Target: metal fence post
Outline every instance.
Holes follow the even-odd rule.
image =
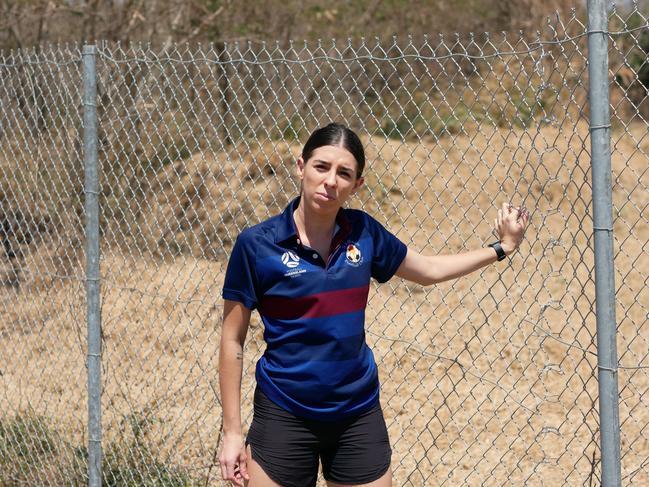
[[[612,206],[611,165],[610,141],[611,133],[609,106],[607,0],[588,0],[588,54],[590,125],[593,191],[593,218],[595,261],[596,307],[600,425],[600,439],[602,458],[602,486],[609,487],[621,485],[620,445],[620,428],[618,399],[616,333]]]
[[[88,381],[88,465],[89,487],[100,487],[102,482],[101,467],[102,458],[101,441],[101,398],[100,359],[101,345],[100,332],[101,322],[100,311],[99,266],[99,201],[97,130],[96,83],[96,45],[84,45],[83,50],[83,94],[85,190],[87,271],[86,275],[88,344],[87,359]]]

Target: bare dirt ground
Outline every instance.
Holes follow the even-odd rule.
[[[351,205],[367,209],[410,246],[424,252],[452,252],[489,243],[497,206],[507,199],[532,210],[532,223],[520,252],[510,260],[463,279],[425,289],[395,279],[372,290],[367,311],[367,336],[381,370],[383,406],[392,442],[395,485],[588,485],[599,483],[599,447],[590,164],[587,124],[565,122],[562,128],[547,126],[520,132],[495,129],[415,144],[366,138],[368,157],[367,187]],[[299,147],[280,144],[257,148],[245,159],[224,154],[194,156],[161,172],[142,208],[139,232],[107,225],[102,257],[103,419],[105,444],[133,435],[133,421],[141,425],[148,443],[166,463],[182,466],[203,483],[209,471],[214,485],[219,485],[217,468],[209,469],[219,436],[220,412],[217,378],[221,309],[220,293],[227,250],[242,226],[279,211],[296,191],[289,166]],[[0,288],[0,409],[2,418],[28,412],[46,418],[72,444],[86,441],[85,305],[82,264],[72,266],[64,277],[51,269],[52,249],[43,244],[26,255],[22,286]],[[649,387],[646,370],[631,368],[646,363],[647,343],[643,334],[649,303],[646,286],[649,186],[646,125],[614,134],[613,176],[618,338],[619,378],[624,485],[649,485],[647,428],[649,412],[643,402]],[[255,315],[249,334],[243,383],[245,422],[250,421],[255,359],[263,352],[263,331]]]

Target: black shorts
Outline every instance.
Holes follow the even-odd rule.
[[[344,484],[364,484],[378,479],[390,468],[391,450],[386,426],[380,404],[357,417],[338,422],[322,422],[296,417],[274,403],[257,388],[254,397],[254,413],[253,420],[246,442],[251,448],[252,457],[272,480],[284,487],[310,487],[316,485],[319,459],[322,463],[323,474],[326,480]]]

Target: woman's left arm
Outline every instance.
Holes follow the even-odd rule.
[[[395,274],[404,279],[424,285],[428,285],[454,279],[468,274],[498,260],[498,256],[495,249],[488,247],[452,255],[424,256],[415,251],[408,249],[406,256]],[[498,212],[498,216],[495,222],[501,246],[506,255],[511,255],[519,246],[523,238],[529,219],[529,212],[524,208],[515,208],[510,205],[504,204]]]

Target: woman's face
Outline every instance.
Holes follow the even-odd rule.
[[[301,198],[310,208],[315,210],[335,213],[346,201],[363,183],[363,178],[357,178],[357,162],[352,154],[342,147],[329,145],[317,148],[313,151],[309,160],[305,162],[301,156],[298,160],[298,174],[302,184]]]

